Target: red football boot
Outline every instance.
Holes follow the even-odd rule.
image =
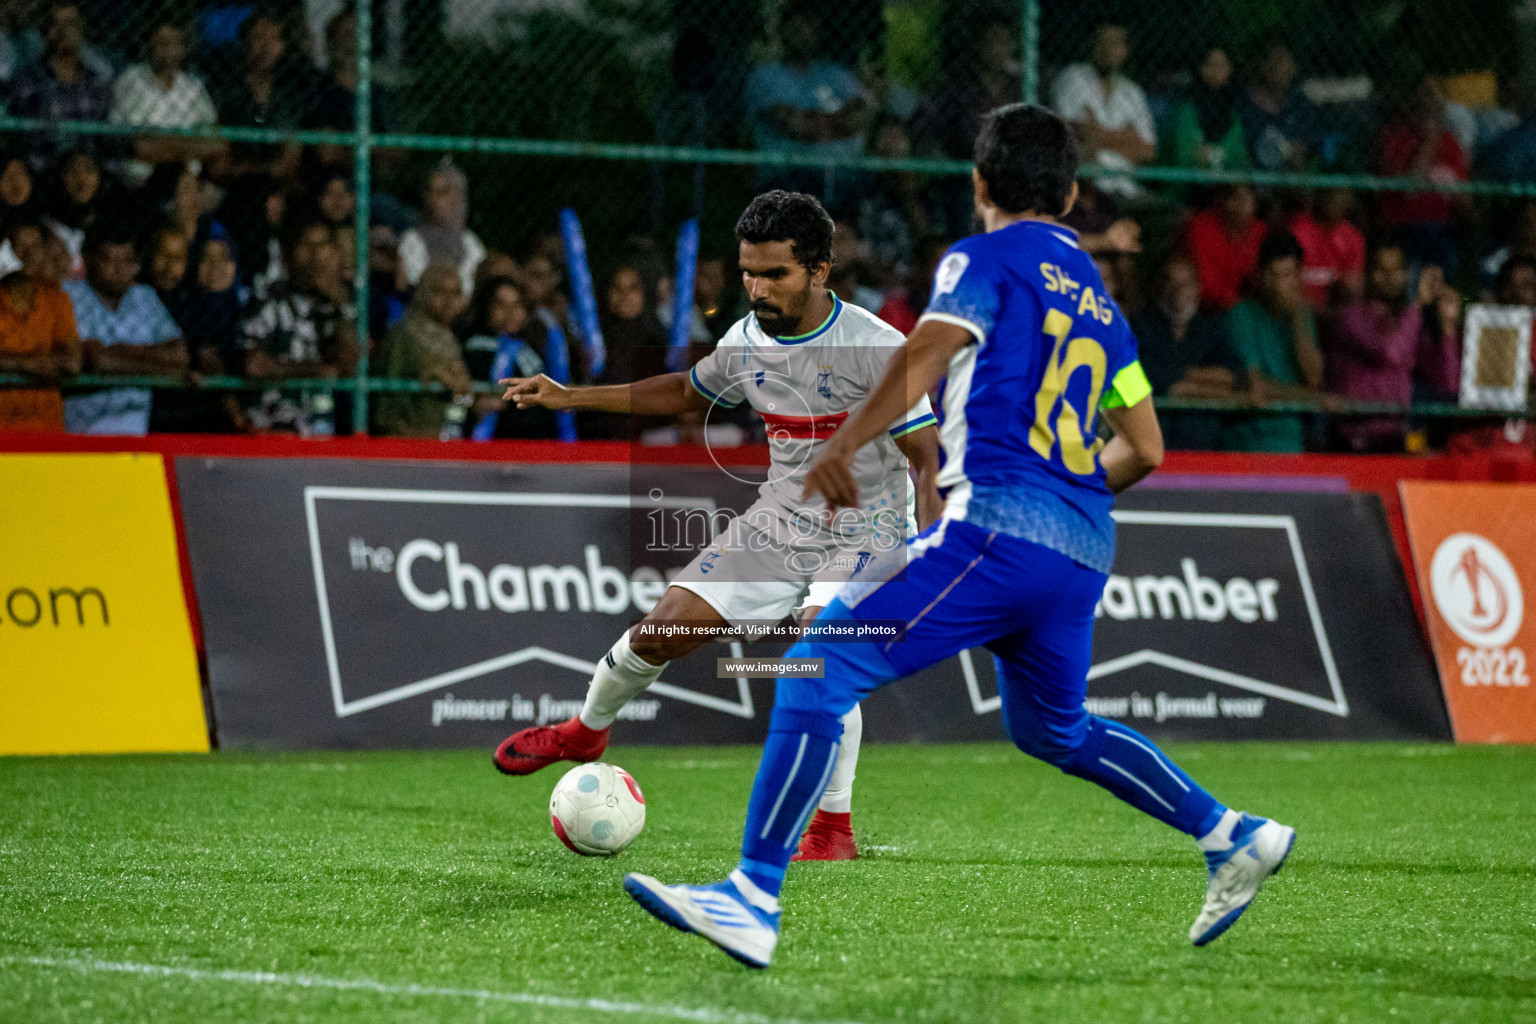
[[[831,813],[818,809],[802,838],[792,861],[836,861],[857,859],[858,854],[851,825],[851,813]]]
[[[531,774],[557,761],[591,762],[598,759],[606,749],[610,729],[594,730],[584,725],[577,716],[559,725],[527,728],[511,735],[498,746],[493,755],[494,766],[504,774],[518,776]]]

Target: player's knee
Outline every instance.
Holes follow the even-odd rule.
[[[1066,770],[1073,762],[1082,744],[1083,739],[1044,731],[1013,736],[1016,746],[1025,754]]]
[[[786,678],[776,681],[775,708],[831,714],[839,717],[847,712],[856,701],[851,694],[840,693],[837,687],[828,685],[829,680],[809,678]]]
[[[690,652],[697,643],[680,639],[654,636],[636,637],[632,633],[630,641],[631,651],[646,662],[654,666],[665,664]]]

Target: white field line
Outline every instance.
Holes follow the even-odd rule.
[[[647,1016],[713,1024],[854,1024],[850,1022],[818,1022],[717,1009],[618,1001],[595,998],[585,999],[519,992],[410,984],[392,984],[364,978],[348,979],[301,974],[205,969],[154,964],[34,956],[0,958],[0,963],[79,971],[297,988],[363,992],[394,997],[455,999],[611,1014]]]

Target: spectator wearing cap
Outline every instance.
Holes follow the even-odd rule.
[[[118,224],[101,224],[88,233],[84,244],[85,280],[67,281],[62,286],[71,299],[82,344],[84,370],[94,374],[131,376],[183,374],[190,364],[180,328],[173,320],[150,285],[135,283],[140,268],[133,237]],[[65,401],[66,426],[71,434],[145,435],[148,431],[153,396],[148,388],[129,387],[112,389],[71,397]]]
[[[9,111],[12,116],[53,120],[99,121],[105,119],[108,110],[109,88],[107,79],[81,57],[86,36],[81,6],[68,0],[55,0],[47,5],[44,21],[44,51],[39,59],[21,70],[12,82]],[[35,169],[40,169],[71,149],[91,145],[90,141],[67,133],[33,132],[26,136],[29,155]]]
[[[1253,404],[1261,405],[1270,400],[1308,400],[1320,397],[1324,374],[1324,359],[1317,343],[1316,321],[1304,297],[1301,281],[1302,250],[1295,238],[1281,228],[1267,233],[1258,254],[1256,297],[1241,301],[1227,313],[1224,322],[1234,364],[1240,369],[1239,386],[1246,386]],[[1221,446],[1229,450],[1275,452],[1302,452],[1308,423],[1302,416],[1263,413],[1236,418],[1224,428]]]
[[[1155,123],[1142,88],[1121,72],[1130,52],[1128,33],[1123,25],[1101,24],[1094,34],[1089,61],[1067,66],[1056,76],[1051,93],[1053,108],[1078,130],[1084,155],[1106,168],[1126,169],[1152,161],[1158,151]],[[1098,181],[1101,188],[1129,198],[1144,194],[1132,178],[1106,175]]]
[[[48,229],[41,221],[14,221],[6,230],[7,240],[19,259],[22,267],[0,278],[0,372],[26,374],[36,378],[37,386],[0,388],[0,431],[63,431],[65,426],[64,406],[59,384],[60,378],[81,370],[81,352],[71,301],[48,276],[45,240]]]
[[[1408,265],[1400,245],[1384,240],[1372,246],[1363,296],[1340,307],[1326,322],[1327,391],[1349,401],[1408,404],[1413,398],[1413,377],[1422,354],[1455,347],[1460,308],[1459,296],[1447,285],[1440,267],[1426,267],[1419,275],[1417,302],[1408,301]],[[1337,445],[1350,452],[1402,452],[1408,424],[1404,416],[1373,416],[1341,420],[1333,425]]]
[[[473,290],[475,272],[486,253],[486,248],[476,234],[467,227],[467,180],[462,171],[446,158],[429,173],[422,192],[423,216],[420,224],[404,233],[400,240],[399,253],[406,281],[413,286],[418,283],[427,266],[433,263],[442,263],[458,267],[460,276],[461,293],[467,295]]]
[[[1262,50],[1255,77],[1246,90],[1240,103],[1240,111],[1252,166],[1264,171],[1292,171],[1305,169],[1322,135],[1316,108],[1296,84],[1297,66],[1289,46],[1275,39]]]
[[[1347,216],[1353,204],[1353,194],[1344,188],[1328,188],[1313,202],[1308,202],[1288,220],[1287,227],[1303,247],[1303,286],[1308,301],[1315,311],[1323,311],[1337,303],[1354,301],[1361,294],[1366,260],[1366,246],[1364,237]]]
[[[116,124],[154,128],[191,128],[215,124],[218,117],[212,100],[202,80],[184,70],[187,52],[186,30],[179,22],[163,16],[151,22],[144,46],[144,62],[128,66],[113,85],[109,120]],[[137,186],[147,179],[155,165],[169,161],[196,163],[224,152],[223,141],[148,134],[133,139],[132,158],[124,163],[121,174],[129,186]]]
[[[1182,239],[1182,249],[1194,263],[1199,275],[1201,306],[1219,311],[1231,309],[1239,302],[1258,264],[1260,248],[1268,230],[1265,222],[1255,216],[1256,202],[1252,191],[1247,185],[1236,184],[1216,187],[1207,207],[1195,213],[1188,221]]]

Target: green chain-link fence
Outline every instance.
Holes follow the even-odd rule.
[[[155,163],[197,158],[228,208],[249,202],[256,183],[275,178],[292,204],[328,165],[344,169],[357,201],[352,225],[356,308],[370,309],[369,233],[405,227],[431,168],[447,154],[468,178],[469,225],[487,247],[523,258],[550,238],[562,207],[580,212],[596,266],[644,238],[665,267],[678,223],[700,217],[706,253],[729,246],[736,213],[764,185],[805,187],[868,237],[880,231],[860,203],[874,193],[908,222],[889,245],[882,285],[914,263],[924,236],[954,238],[969,231],[968,156],[980,112],[1016,98],[1080,105],[1083,64],[1116,65],[1144,96],[1153,138],[1137,164],[1096,157],[1098,136],[1085,136],[1085,176],[1113,179],[1133,202],[1195,203],[1197,186],[1237,180],[1288,191],[1340,186],[1371,194],[1432,191],[1466,194],[1474,204],[1457,225],[1465,291],[1476,289],[1476,257],[1503,234],[1513,200],[1536,192],[1521,158],[1527,98],[1536,98],[1536,18],[1513,0],[1372,0],[1348,4],[1315,0],[1193,0],[1176,6],[1097,0],[1067,4],[1034,0],[849,0],[836,4],[783,0],[322,0],[266,4],[85,0],[65,5],[0,0],[0,70],[10,97],[0,128],[29,160],[38,192],[68,193],[57,160],[79,148],[93,149],[115,175],[156,188]],[[1434,115],[1467,148],[1472,177],[1426,179],[1424,162],[1385,165],[1378,139],[1394,117]],[[370,373],[368,317],[359,316],[353,419],[365,430],[370,391],[419,387]],[[241,381],[212,375],[204,387],[237,389]],[[1424,405],[1419,413],[1451,415],[1455,407]],[[181,82],[180,66],[207,88]]]

